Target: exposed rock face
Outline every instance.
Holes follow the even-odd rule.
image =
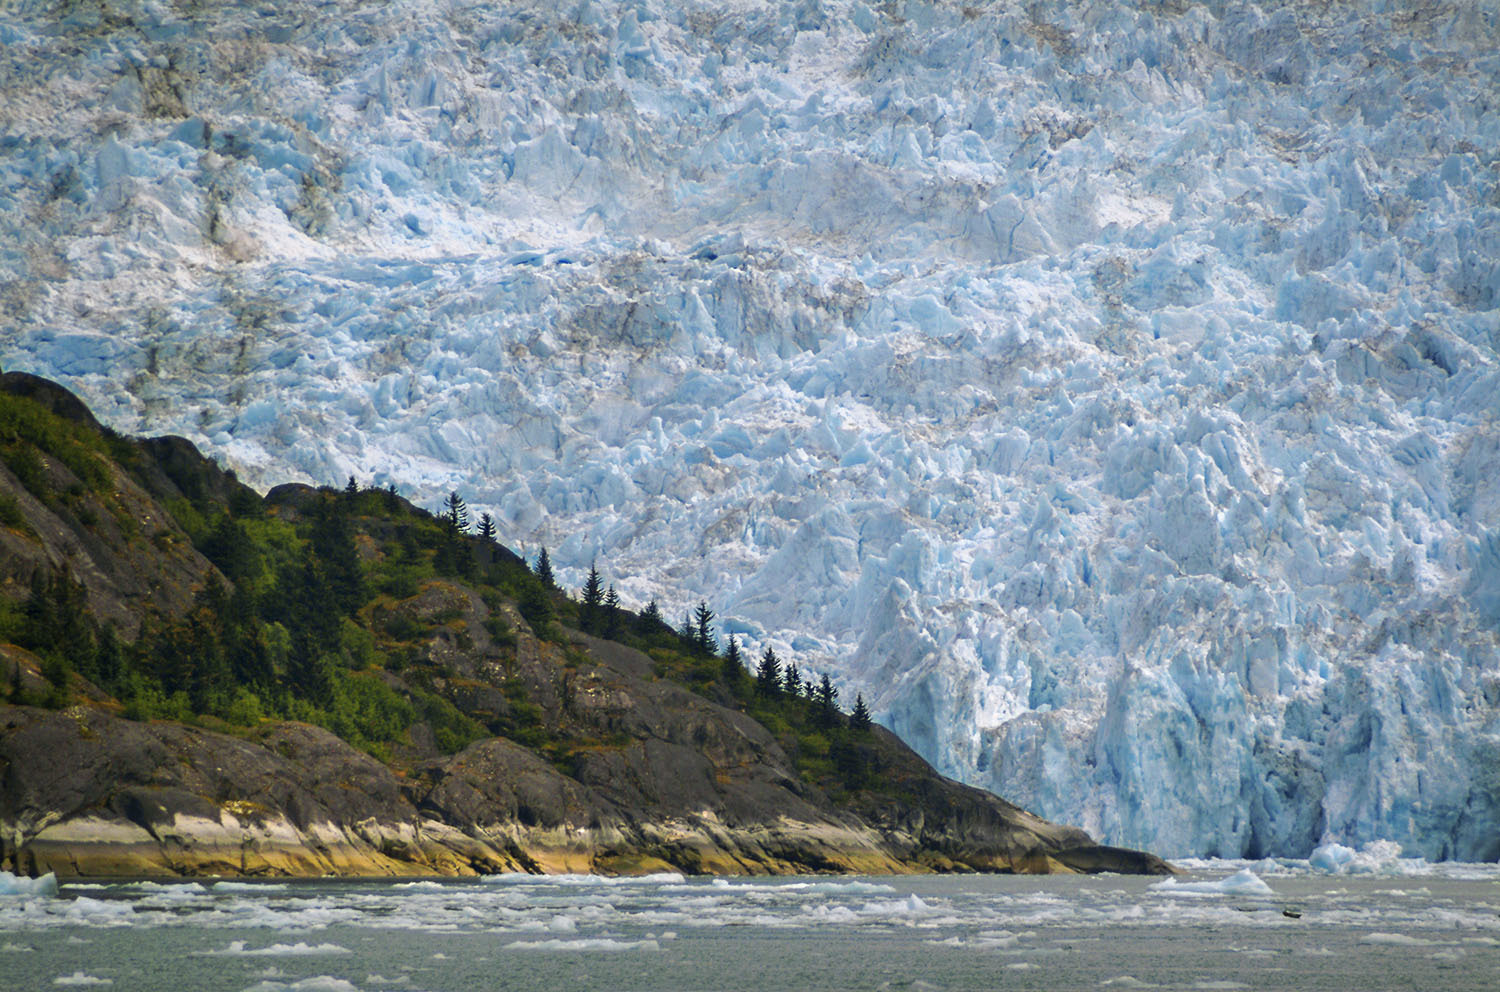
[[[768,782],[764,767],[739,782],[724,783],[711,760],[699,752],[651,739],[614,753],[605,770],[571,779],[529,751],[504,740],[486,740],[405,778],[317,727],[281,723],[252,741],[166,723],[134,723],[85,706],[59,712],[11,706],[0,708],[0,866],[16,872],[79,875],[450,875],[512,871],[641,871],[671,868],[692,872],[767,873],[822,871],[897,872],[944,870],[1167,872],[1168,865],[1148,855],[1094,846],[1083,832],[1046,823],[987,794],[933,777],[931,804],[919,810],[877,810],[858,815],[796,794],[794,782]]]

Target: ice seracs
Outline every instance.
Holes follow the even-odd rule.
[[[1389,841],[1426,858],[1500,857],[1500,647],[1500,197],[1497,17],[1486,5],[1088,3],[1050,9],[1010,4],[810,2],[344,3],[305,13],[224,4],[202,14],[159,3],[0,11],[0,213],[4,364],[62,378],[120,430],[184,433],[254,481],[396,482],[434,503],[453,488],[498,519],[507,543],[549,550],[570,585],[597,559],[628,603],[684,608],[703,597],[750,651],[767,641],[810,670],[827,670],[946,771],[1116,843],[1175,854],[1308,856],[1318,844]]]

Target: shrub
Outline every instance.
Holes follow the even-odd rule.
[[[27,525],[18,502],[14,496],[8,493],[0,493],[0,525],[15,529],[24,529]]]

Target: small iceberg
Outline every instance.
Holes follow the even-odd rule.
[[[1153,890],[1165,895],[1200,896],[1230,895],[1241,896],[1270,896],[1274,894],[1271,888],[1249,869],[1245,868],[1225,878],[1213,881],[1179,882],[1174,878],[1169,877],[1149,887]]]
[[[1308,864],[1313,869],[1333,874],[1402,874],[1424,865],[1421,859],[1402,859],[1400,845],[1389,841],[1376,841],[1357,850],[1337,843],[1328,843],[1315,848],[1308,857]]]
[[[8,871],[0,871],[0,896],[53,897],[58,896],[58,883],[54,873],[48,873],[37,878],[15,875]]]
[[[1356,853],[1352,848],[1336,843],[1329,843],[1315,848],[1307,859],[1311,868],[1330,873],[1338,873],[1353,862]]]

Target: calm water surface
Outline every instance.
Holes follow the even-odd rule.
[[[57,894],[0,894],[0,989],[215,990],[269,992],[467,992],[471,990],[700,990],[1263,989],[1484,990],[1500,989],[1500,870],[1493,866],[1438,866],[1418,874],[1345,876],[1254,866],[1260,877],[1232,874],[1240,865],[1201,865],[1194,875],[1175,884],[1135,877],[925,877],[756,880],[541,878],[507,876],[470,881],[64,884]]]

